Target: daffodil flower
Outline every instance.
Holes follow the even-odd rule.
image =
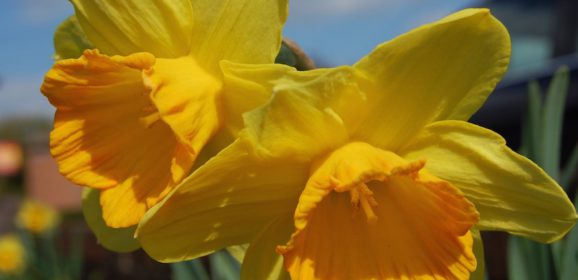
[[[26,265],[25,252],[24,246],[21,241],[16,235],[12,234],[8,234],[0,236],[0,276],[11,276],[17,275],[23,271]]]
[[[35,234],[43,234],[48,232],[53,229],[58,225],[60,221],[60,217],[58,212],[54,209],[41,203],[34,201],[28,200],[23,202],[17,216],[17,223],[20,227],[29,231]]]
[[[245,255],[242,273],[243,279],[273,279],[286,277],[279,268],[284,267],[292,279],[467,279],[477,267],[474,238],[480,230],[501,230],[547,243],[559,239],[574,225],[577,216],[573,206],[561,188],[535,164],[507,147],[503,138],[491,131],[467,122],[468,118],[480,107],[506,71],[510,55],[510,43],[507,31],[486,9],[468,9],[412,31],[380,46],[352,67],[298,72],[285,68],[282,75],[264,66],[245,66],[227,74],[245,79],[274,93],[268,104],[244,115],[246,126],[236,141],[192,174],[163,201],[148,211],[137,229],[137,237],[148,254],[159,261],[170,262],[199,257],[216,249],[236,244],[251,243]]]
[[[224,59],[241,63],[272,63],[280,47],[282,26],[286,18],[287,0],[247,0],[225,1],[203,0],[118,1],[114,0],[72,0],[78,20],[89,41],[96,49],[86,50],[79,59],[65,59],[57,62],[47,74],[41,89],[57,110],[50,139],[51,153],[58,163],[61,173],[76,184],[101,190],[100,199],[104,219],[110,227],[127,227],[136,224],[147,209],[156,203],[189,173],[195,161],[219,131],[235,131],[235,124],[243,125],[239,114],[265,100],[250,96],[238,96],[240,92],[225,85],[219,62]]]

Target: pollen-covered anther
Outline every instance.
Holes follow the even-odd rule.
[[[355,209],[359,209],[360,205],[366,216],[368,224],[375,224],[378,218],[374,211],[373,212],[373,207],[377,207],[378,203],[373,196],[373,193],[365,183],[358,184],[349,191],[351,200],[350,200],[352,205]]]

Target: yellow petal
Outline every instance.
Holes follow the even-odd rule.
[[[250,242],[261,229],[275,217],[292,209],[296,202],[300,189],[306,180],[307,164],[283,158],[278,159],[257,157],[252,144],[241,138],[229,146],[198,169],[190,176],[165,200],[149,210],[142,220],[137,230],[137,237],[147,253],[155,259],[164,262],[172,262],[196,258],[228,246]]]
[[[359,138],[391,150],[396,150],[428,123],[436,120],[451,119],[467,120],[482,104],[506,71],[510,55],[510,43],[508,33],[501,23],[492,16],[487,9],[467,9],[434,23],[423,26],[379,46],[370,54],[353,66],[367,75],[369,79],[374,81],[374,88],[367,89],[369,104],[369,115],[359,133]]]
[[[96,48],[109,55],[127,55],[137,52],[149,52],[158,57],[168,58],[188,55],[193,41],[193,12],[190,0],[123,1],[111,0],[71,0],[75,8],[76,15],[86,35]]]
[[[462,121],[441,121],[429,125],[403,152],[403,157],[409,159],[427,159],[426,169],[438,177],[451,182],[463,191],[470,201],[474,203],[480,213],[479,229],[507,231],[511,233],[543,242],[551,242],[559,239],[572,228],[577,219],[576,210],[560,186],[541,169],[532,162],[508,148],[504,139],[492,131]]]
[[[290,238],[291,234],[294,230],[292,216],[290,212],[281,215],[271,222],[251,243],[246,253],[241,270],[241,279],[246,280],[258,279],[277,280],[290,278],[283,265],[283,258],[275,250],[278,245],[286,243]]]
[[[163,121],[168,124],[183,144],[190,148],[189,154],[198,154],[210,139],[217,131],[220,126],[219,106],[221,83],[198,66],[195,60],[190,57],[182,57],[177,59],[158,59],[154,67],[144,71],[145,83],[151,91],[151,98]],[[177,177],[182,178],[186,170],[179,171],[173,170]]]
[[[284,155],[308,157],[342,144],[344,139],[362,123],[367,99],[361,88],[370,83],[362,75],[350,67],[339,67],[331,69],[319,69],[308,71],[297,71],[293,68],[283,65],[254,65],[240,64],[224,61],[220,64],[224,74],[225,88],[223,95],[224,110],[229,112],[226,117],[228,129],[233,132],[237,131],[242,123],[239,115],[270,99],[267,103],[256,110],[243,115],[244,121],[247,125],[247,135],[262,147],[263,152],[274,153],[278,156]]]
[[[407,162],[393,153],[375,148],[365,143],[353,142],[342,147],[317,162],[301,196],[294,216],[296,230],[288,244],[277,248],[285,257],[285,265],[293,279],[423,279],[445,278],[467,279],[476,266],[476,261],[472,252],[473,240],[469,230],[476,223],[478,215],[475,209],[455,187],[430,175],[422,177],[423,162]]]
[[[262,64],[264,65],[234,63],[229,61],[223,61],[220,63],[224,78],[222,95],[223,117],[226,127],[231,133],[236,135],[244,126],[242,114],[252,110],[261,105],[266,103],[273,93],[274,82],[280,79],[285,75],[295,75],[297,70],[291,67],[280,64]]]
[[[195,0],[190,2],[193,7],[194,22],[192,54],[199,59],[199,63],[213,72],[218,70],[218,62],[224,59],[242,63],[273,63],[281,44],[281,30],[287,16],[288,8],[288,0],[241,0],[229,1]]]
[[[51,153],[58,163],[61,173],[76,184],[96,188],[108,188],[101,196],[104,217],[108,225],[114,227],[126,227],[136,224],[146,209],[154,204],[189,171],[195,157],[189,153],[190,148],[179,141],[169,126],[160,120],[158,111],[153,105],[148,95],[150,91],[143,85],[142,70],[152,68],[156,59],[146,52],[123,57],[107,57],[95,51],[86,51],[80,59],[59,61],[47,74],[41,90],[57,109],[54,128],[51,134]]]
[[[87,188],[83,189],[82,199],[83,201],[82,206],[83,214],[86,221],[91,230],[95,234],[98,243],[107,249],[112,251],[124,253],[133,251],[141,247],[138,242],[133,236],[136,228],[135,226],[127,228],[111,228],[106,225],[102,217],[102,210],[100,205],[99,190]]]
[[[353,122],[354,114],[346,114],[343,111],[360,110],[355,105],[363,102],[364,95],[360,90],[354,78],[355,73],[345,66],[331,70],[319,70],[304,72],[290,72],[280,79],[272,81],[272,88],[273,96],[268,103],[257,109],[247,113],[243,116],[246,124],[245,135],[257,145],[258,152],[268,156],[279,157],[298,158],[302,160],[309,160],[343,144],[349,137],[349,124]],[[343,114],[349,118],[342,118]]]

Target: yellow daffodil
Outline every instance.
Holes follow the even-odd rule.
[[[47,232],[51,230],[56,226],[57,226],[60,220],[60,216],[56,210],[50,207],[40,203],[33,201],[24,201],[18,213],[17,218],[17,222],[18,226],[36,234],[41,234]]]
[[[24,248],[19,238],[14,235],[5,235],[0,237],[0,275],[5,274],[17,274],[22,271],[25,265],[25,257]]]
[[[479,248],[478,230],[501,230],[547,243],[559,239],[574,225],[577,217],[574,207],[558,184],[532,162],[508,148],[503,137],[466,121],[482,104],[506,71],[510,55],[510,41],[506,29],[486,9],[468,9],[412,31],[380,46],[352,67],[296,72],[288,68],[274,70],[263,66],[240,66],[226,74],[247,81],[246,86],[274,92],[269,103],[244,115],[246,126],[236,141],[198,169],[164,200],[146,213],[137,230],[137,236],[143,247],[153,258],[166,262],[195,258],[234,244],[251,243],[244,258],[242,279],[274,279],[286,277],[279,268],[283,267],[293,279],[468,279],[478,266]]]
[[[191,0],[128,1],[104,0],[72,0],[76,13],[76,17],[89,41],[97,49],[85,50],[80,58],[59,60],[46,75],[41,90],[56,108],[54,128],[51,134],[51,153],[58,163],[61,173],[76,184],[100,190],[100,201],[103,217],[107,225],[113,227],[128,227],[137,223],[146,210],[157,202],[189,173],[196,159],[219,131],[235,131],[235,124],[242,125],[240,115],[244,110],[253,108],[268,97],[238,96],[241,92],[225,84],[219,63],[224,59],[241,63],[272,63],[280,47],[282,26],[286,18],[287,0],[239,0],[235,1]],[[67,25],[62,28],[79,31]],[[233,140],[218,140],[225,143]]]

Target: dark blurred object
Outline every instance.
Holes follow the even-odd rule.
[[[506,79],[531,76],[549,66],[552,59],[570,59],[577,56],[578,32],[578,0],[490,0],[488,1],[481,1],[481,5],[490,8],[492,12],[506,27],[510,33],[512,40],[512,57]]]
[[[296,69],[301,71],[315,69],[316,67],[314,62],[303,50],[297,43],[287,38],[283,38],[282,44],[279,53],[276,58],[275,63],[288,65],[296,68]]]
[[[15,227],[14,222],[14,218],[19,208],[21,198],[17,195],[13,194],[0,194],[0,236],[8,233],[14,231]]]
[[[169,265],[157,262],[150,258],[144,251],[140,250],[130,253],[126,253],[120,254],[111,252],[97,245],[95,237],[92,236],[84,241],[87,251],[84,268],[81,279],[99,280],[110,279],[138,280],[171,279],[171,270]]]
[[[574,0],[490,0],[488,5],[496,15],[505,25],[514,37],[520,35],[529,35],[542,37],[549,42],[551,48],[550,55],[553,58],[574,54],[578,51],[577,47],[578,35],[578,1]]]
[[[494,280],[503,280],[508,279],[507,254],[507,250],[508,234],[504,232],[493,232],[485,231],[480,234],[482,234],[482,238],[484,242],[484,248],[485,262],[487,273],[487,279]]]
[[[553,27],[553,57],[557,57],[571,54],[576,52],[576,43],[578,35],[578,0],[558,0],[556,3],[555,13]]]

